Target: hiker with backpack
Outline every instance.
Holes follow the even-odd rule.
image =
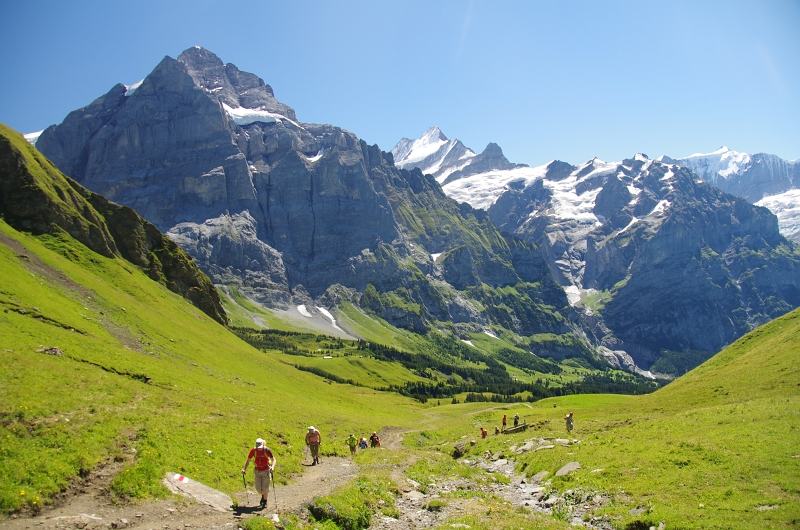
[[[319,464],[319,450],[321,443],[321,433],[312,426],[309,426],[306,434],[305,441],[309,448],[311,453],[312,459],[312,466]]]
[[[250,450],[247,459],[241,472],[244,477],[251,459],[255,459],[254,480],[254,486],[257,492],[261,494],[260,508],[264,509],[267,505],[272,474],[276,461],[275,457],[271,450],[266,446],[265,442],[262,438],[258,438],[255,443],[255,447]]]
[[[371,436],[370,437],[370,446],[373,448],[380,447],[380,439],[376,432],[373,432]]]
[[[515,427],[518,426],[520,417],[518,413],[515,413],[514,417],[513,418],[513,423]]]
[[[358,445],[359,449],[367,449],[368,447],[367,439],[362,436],[359,441]]]
[[[352,432],[347,440],[347,446],[348,444],[350,450],[351,456],[355,456],[356,454],[356,449],[358,442],[353,433],[352,435]]]
[[[569,411],[569,414],[564,417],[566,424],[566,429],[569,434],[573,429],[574,425],[573,420],[573,413]]]

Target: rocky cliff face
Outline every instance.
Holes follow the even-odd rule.
[[[800,252],[780,234],[774,214],[711,186],[687,168],[687,161],[654,160],[638,155],[622,162],[608,163],[595,159],[576,167],[558,160],[537,168],[486,165],[483,172],[446,180],[442,186],[447,195],[487,212],[499,228],[538,245],[555,279],[564,289],[610,362],[627,367],[648,367],[660,358],[662,350],[713,353],[749,330],[800,305]],[[744,167],[751,176],[768,163],[757,156],[742,155],[726,151],[703,167],[730,177]],[[461,165],[436,166],[440,174],[456,175]],[[422,139],[403,143],[417,147],[417,153],[424,153]],[[774,181],[791,184],[777,172]],[[404,158],[413,158],[413,150],[405,149]]]
[[[185,252],[130,208],[115,204],[81,186],[58,171],[53,164],[27,143],[22,136],[4,126],[0,126],[0,214],[12,227],[37,234],[65,232],[94,251],[106,257],[121,257],[136,265],[152,278],[185,298],[221,324],[227,325],[227,319],[216,291],[206,275],[201,272]]]
[[[235,285],[255,300],[279,309],[311,299],[324,306],[346,298],[395,324],[422,332],[441,321],[467,332],[499,324],[520,334],[580,332],[562,290],[553,282],[537,247],[500,234],[485,213],[447,199],[434,179],[417,170],[398,170],[392,156],[337,127],[298,122],[293,109],[277,101],[270,86],[201,48],[191,48],[175,59],[165,58],[134,91],[122,85],[43,132],[36,145],[67,173],[94,191],[136,209],[186,249],[215,283]],[[519,305],[501,318],[480,311],[488,298],[502,303],[519,296],[503,287],[527,284],[526,299],[543,309],[535,318]]]
[[[715,352],[746,332],[800,305],[800,252],[778,232],[777,218],[768,211],[710,186],[682,166],[662,163],[639,156],[614,165],[593,161],[552,183],[547,176],[519,190],[507,189],[488,211],[499,227],[541,244],[556,276],[570,292],[574,302],[601,316],[603,325],[596,328],[600,343],[612,350],[626,350],[640,366],[649,366],[662,350],[695,350]],[[563,216],[568,205],[576,216]]]

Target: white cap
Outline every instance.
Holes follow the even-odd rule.
[[[309,426],[308,429],[310,431],[315,431],[315,428],[313,426]]]
[[[257,447],[265,445],[265,441],[261,438],[258,438],[256,441],[256,447]]]

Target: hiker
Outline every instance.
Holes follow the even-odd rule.
[[[487,431],[483,428],[481,428],[481,438],[486,438],[487,434]]]
[[[515,413],[514,417],[513,418],[515,428],[517,425],[518,427],[519,420],[520,418],[518,413]]]
[[[367,449],[368,447],[367,439],[362,436],[359,441],[358,448],[364,450],[362,449]]]
[[[359,441],[355,438],[354,434],[351,433],[347,441],[351,454],[351,456],[355,456],[356,454],[356,449],[358,442]]]
[[[321,433],[312,426],[309,426],[306,435],[305,440],[307,445],[309,446],[312,458],[312,465],[316,465],[320,463],[319,460],[319,450],[321,443]]]
[[[566,429],[568,433],[572,431],[574,426],[573,423],[573,414],[574,413],[570,412],[564,417],[566,424]]]
[[[380,440],[376,432],[373,432],[371,436],[370,437],[370,444],[371,448],[380,447]]]
[[[261,438],[258,438],[255,443],[255,447],[250,450],[247,459],[241,472],[244,476],[251,459],[255,458],[254,471],[254,486],[257,492],[261,494],[260,508],[264,509],[267,505],[272,473],[275,467],[276,459],[270,449],[265,445],[265,441]]]
[[[504,414],[502,420],[502,430],[505,431],[507,423],[507,419],[506,414]]]
[[[500,434],[500,430],[496,425],[495,427],[495,435],[496,435]]]

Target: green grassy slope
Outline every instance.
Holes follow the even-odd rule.
[[[222,490],[233,491],[240,486],[239,470],[255,437],[264,436],[279,456],[278,481],[298,470],[306,425],[315,424],[330,442],[322,446],[324,451],[345,451],[344,440],[350,431],[367,432],[385,425],[410,425],[419,405],[399,395],[328,383],[285,365],[271,355],[253,349],[190,304],[121,259],[100,256],[66,235],[33,237],[17,232],[0,220],[0,332],[0,511],[7,513],[27,506],[35,510],[68,484],[71,478],[118,458],[124,467],[112,485],[118,494],[141,498],[166,494],[159,482],[166,470],[180,471]],[[50,355],[40,350],[57,346],[64,355]]]
[[[62,173],[18,133],[0,122],[0,215],[11,227],[35,234],[48,234],[58,237],[65,232],[99,254],[108,257],[120,257],[137,266],[152,279],[165,285],[172,291],[180,294],[218,322],[225,324],[227,320],[217,292],[209,279],[180,247],[130,208],[112,203],[105,198],[88,190]]]
[[[650,528],[665,520],[666,528],[783,528],[800,526],[800,347],[800,309],[751,332],[701,366],[651,395],[635,397],[593,395],[573,396],[542,400],[529,406],[480,404],[435,407],[426,413],[435,416],[440,429],[414,437],[408,443],[431,446],[467,435],[475,437],[479,428],[499,425],[501,416],[519,413],[533,428],[526,433],[480,440],[473,452],[495,451],[534,437],[567,437],[562,416],[572,409],[576,416],[576,428],[568,438],[580,439],[581,443],[516,456],[522,470],[530,476],[544,470],[552,475],[569,461],[580,462],[582,469],[565,477],[553,478],[553,489],[598,493],[610,499],[595,515],[605,515],[615,528]]]

